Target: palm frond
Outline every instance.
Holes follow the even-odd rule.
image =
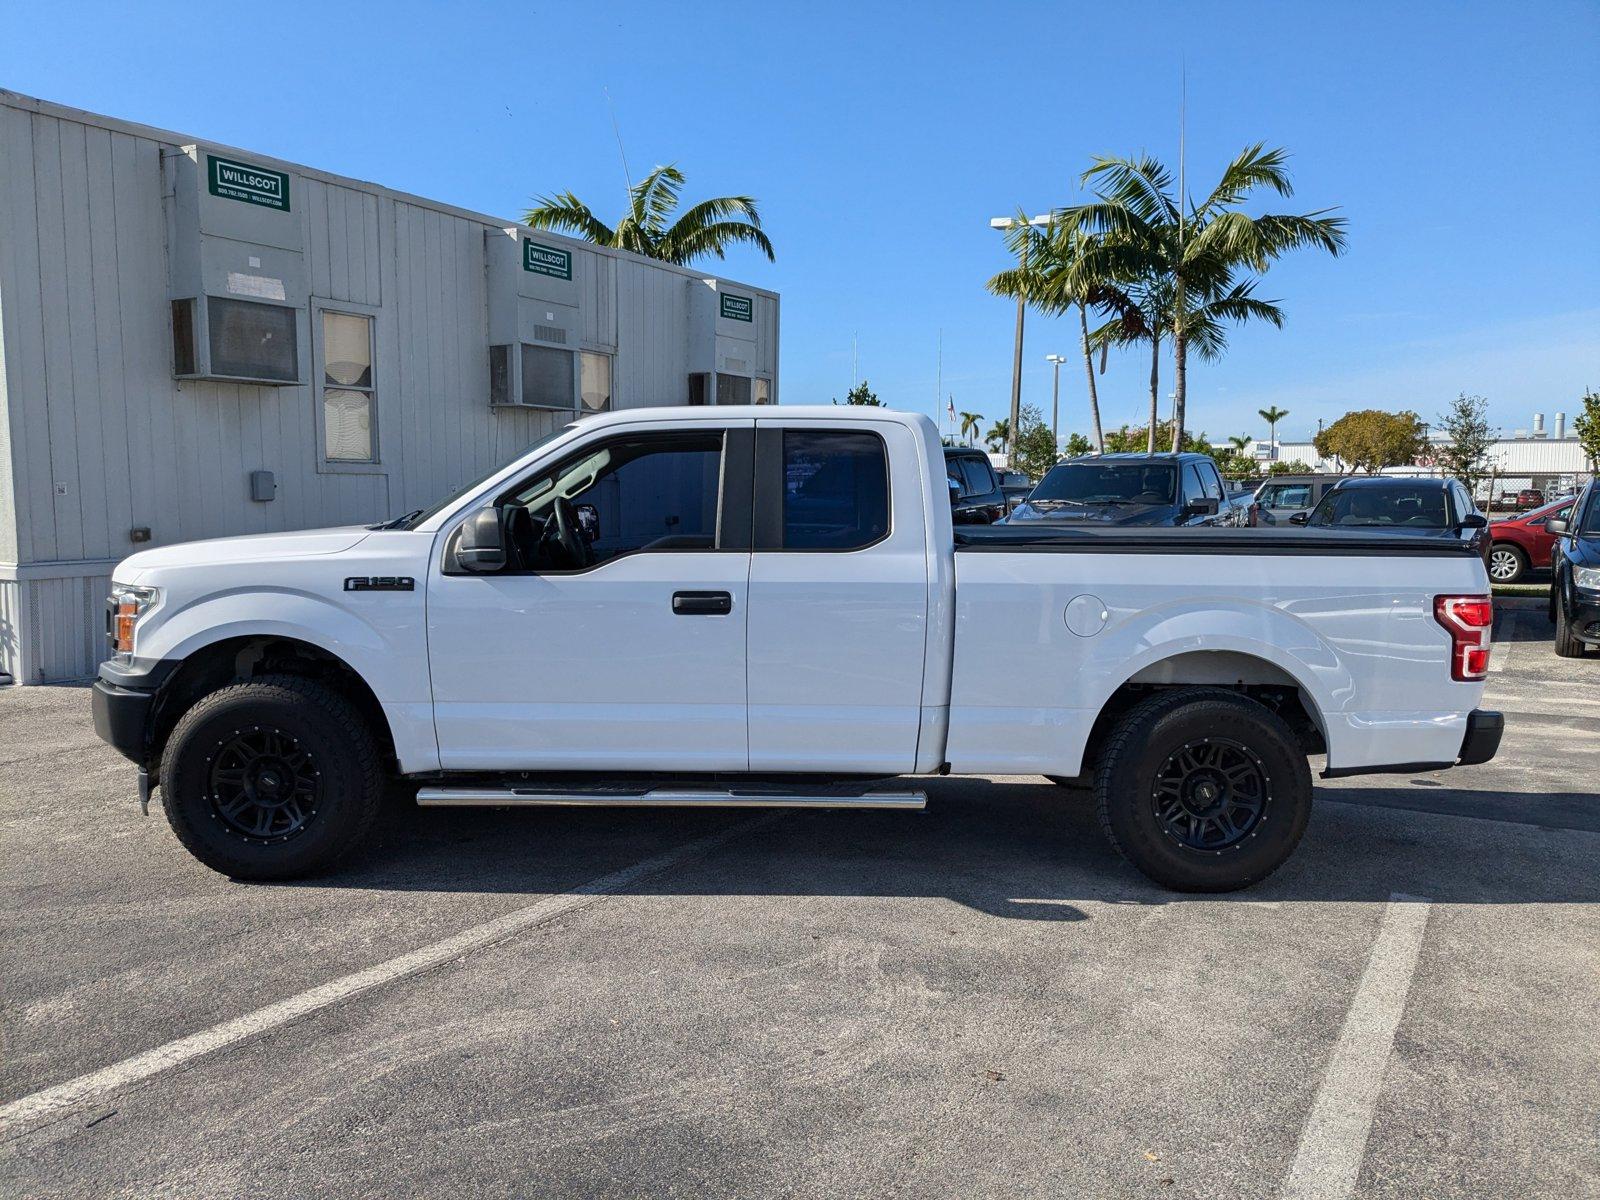
[[[703,255],[710,255],[723,260],[727,248],[738,243],[746,243],[754,246],[773,261],[774,251],[771,243],[764,231],[742,221],[722,221],[708,224],[692,230],[681,238],[667,236],[662,238],[657,256],[680,265],[686,264]]]
[[[615,231],[596,218],[588,206],[582,203],[571,191],[548,196],[535,197],[535,204],[524,213],[523,222],[533,228],[572,233],[596,244],[615,245]]]
[[[1079,181],[1084,185],[1092,186],[1102,200],[1126,209],[1148,224],[1178,222],[1178,207],[1172,195],[1173,179],[1167,168],[1151,156],[1143,155],[1136,159],[1096,156]]]
[[[1284,196],[1292,195],[1293,190],[1286,168],[1288,153],[1283,148],[1267,149],[1261,141],[1242,151],[1224,170],[1219,181],[1205,202],[1195,210],[1196,216],[1202,217],[1216,210],[1233,206],[1258,187],[1265,186]]]

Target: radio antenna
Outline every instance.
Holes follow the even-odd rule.
[[[606,98],[615,136],[618,146],[626,183],[630,198],[632,193],[631,177],[616,115],[614,102],[610,96],[608,88],[603,87],[603,92]]]

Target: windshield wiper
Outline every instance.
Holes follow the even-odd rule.
[[[425,510],[419,508],[394,519],[369,526],[370,530],[387,530],[396,529],[407,525],[416,518],[422,515]]]

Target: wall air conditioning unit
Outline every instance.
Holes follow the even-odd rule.
[[[560,240],[522,226],[485,231],[491,405],[575,411],[578,406],[577,352],[580,334],[576,267],[577,257],[572,248]]]
[[[163,179],[167,200],[169,294],[175,378],[284,386],[300,384],[308,379],[309,311],[302,222],[294,207],[300,196],[299,180],[284,170],[204,146],[189,145],[163,155]]]

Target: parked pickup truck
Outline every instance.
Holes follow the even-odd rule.
[[[566,804],[921,807],[926,796],[897,777],[924,774],[1034,774],[1092,781],[1102,822],[1116,848],[1149,877],[1173,889],[1221,892],[1260,880],[1290,856],[1312,803],[1309,756],[1326,754],[1325,776],[1427,770],[1488,760],[1500,741],[1501,716],[1479,710],[1492,616],[1482,558],[1456,542],[1335,531],[953,526],[941,445],[928,418],[878,409],[733,407],[631,410],[581,420],[435,507],[381,525],[233,538],[147,550],[117,566],[107,619],[113,652],[93,691],[98,732],[140,766],[141,799],[155,786],[179,840],[206,865],[240,879],[282,879],[326,868],[368,831],[389,776],[409,781],[422,805]]]

